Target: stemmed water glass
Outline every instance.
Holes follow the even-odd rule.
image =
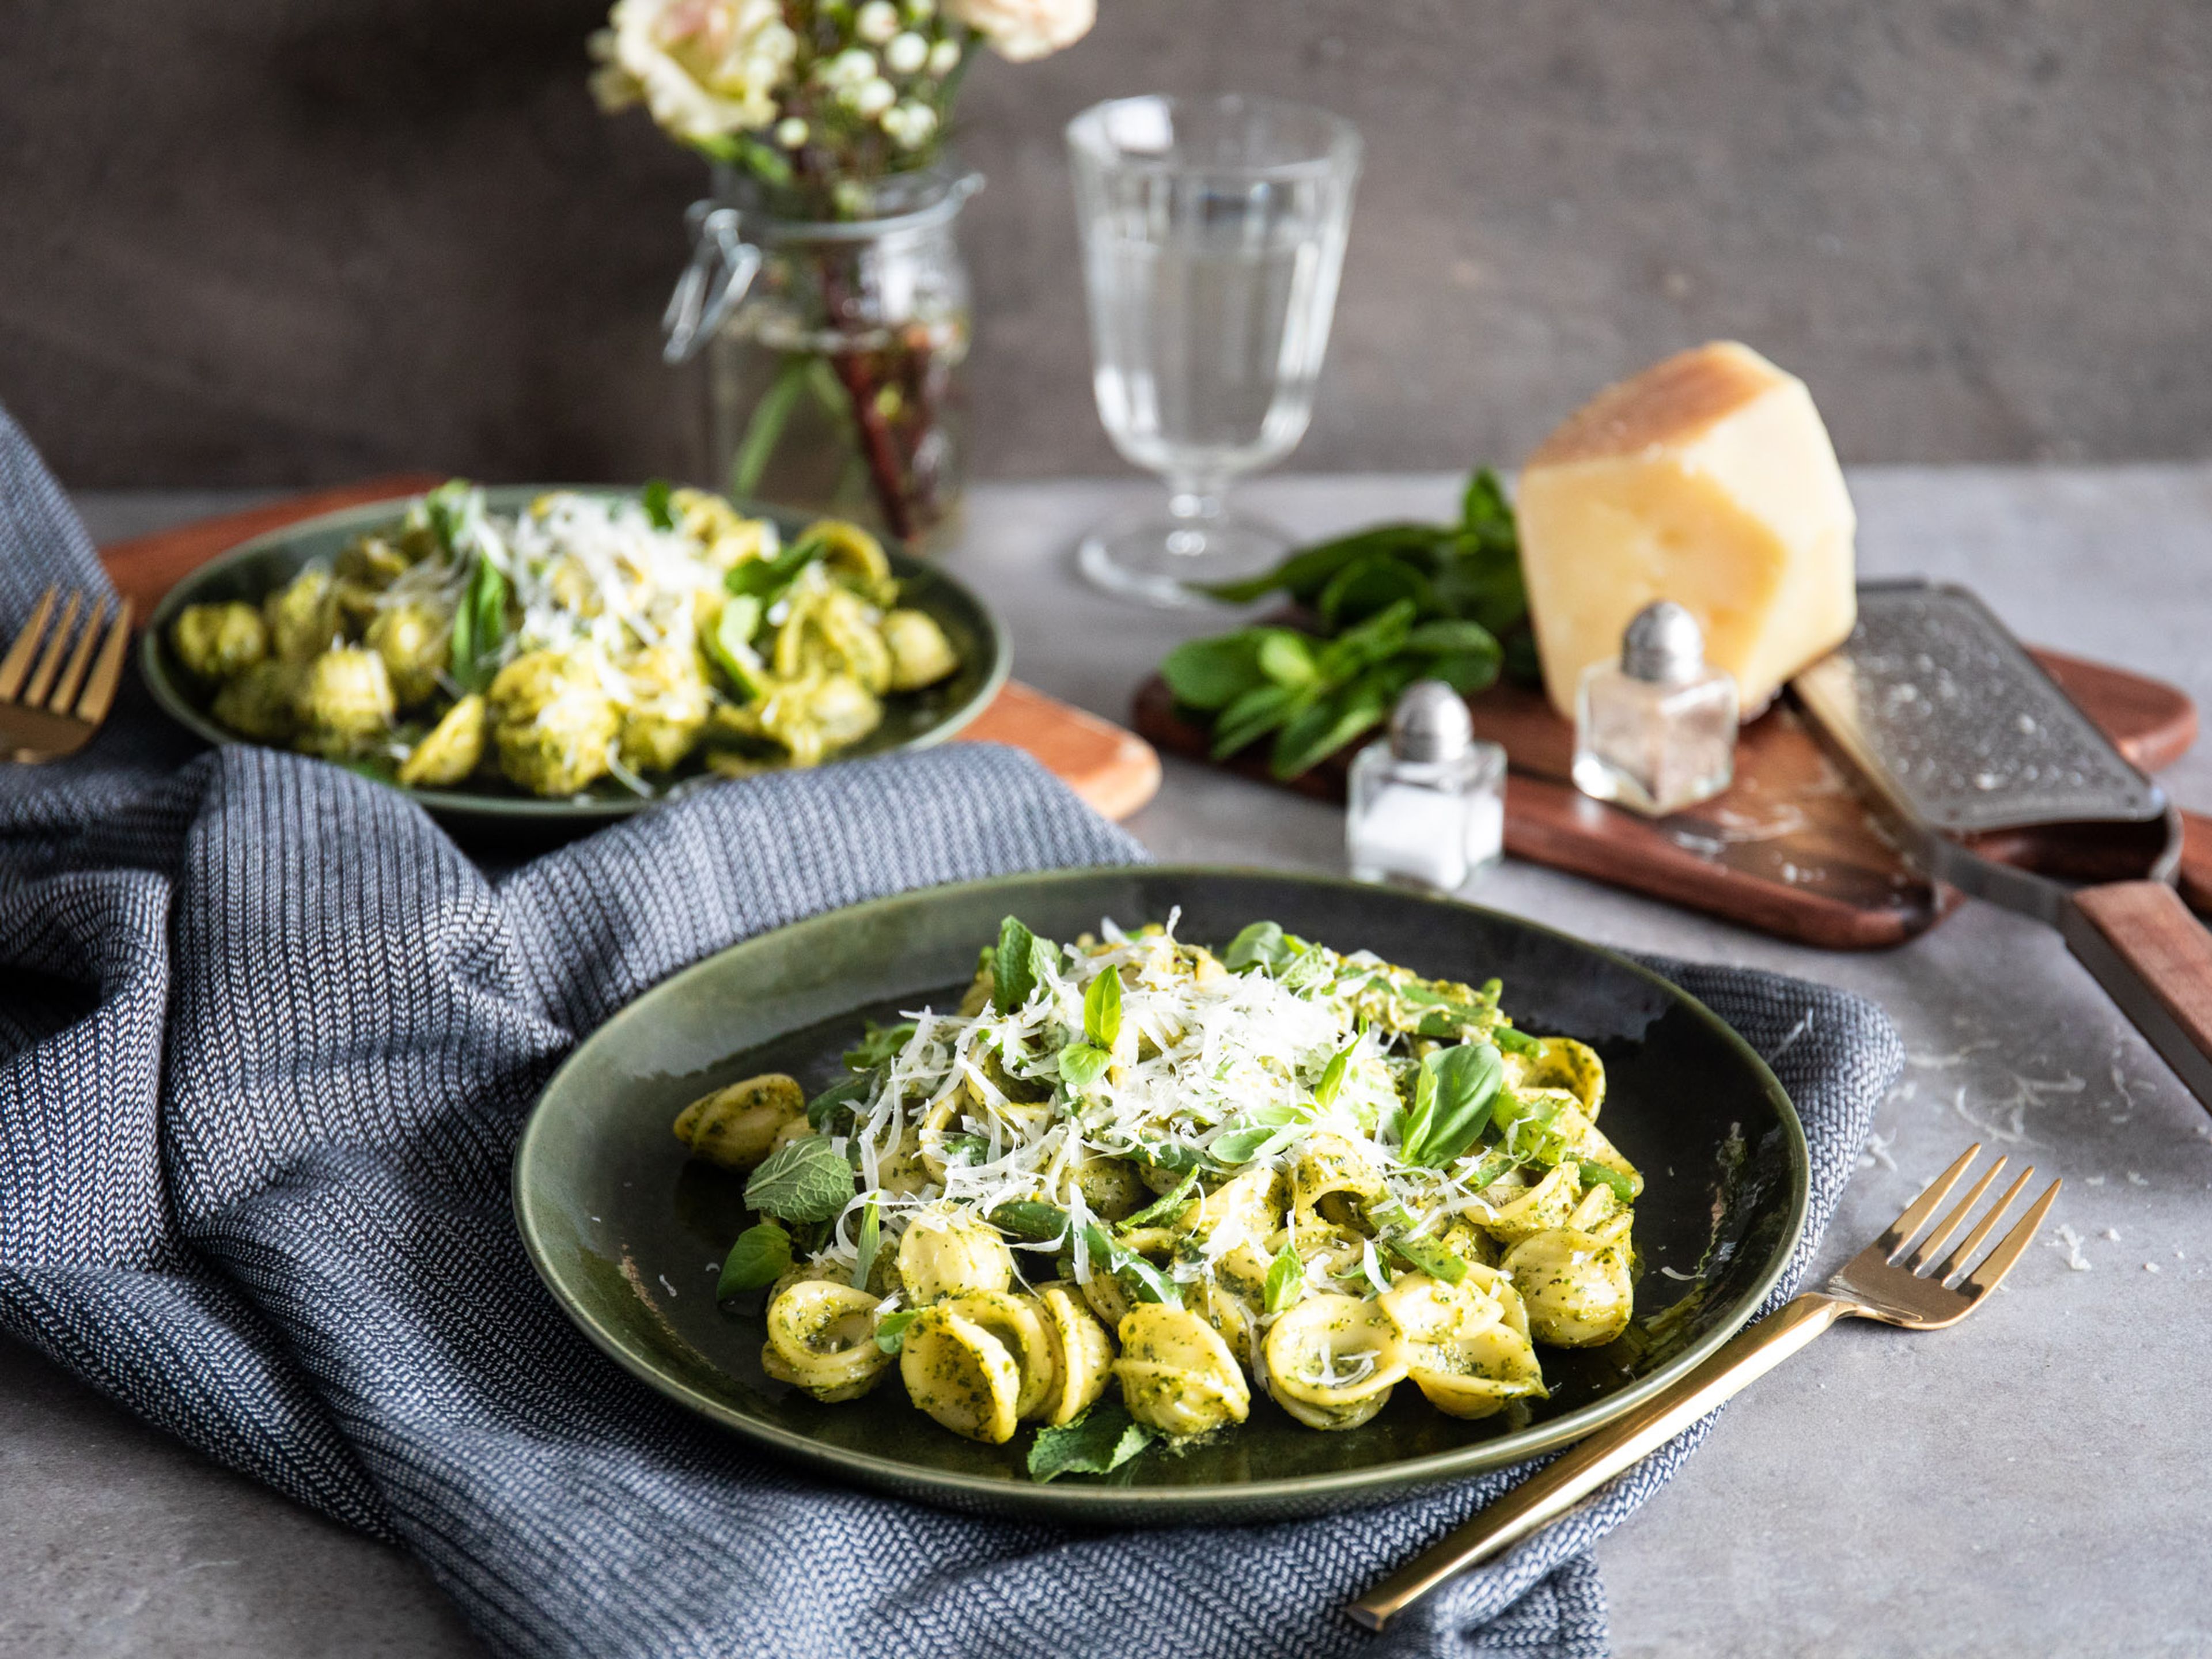
[[[1304,434],[1329,332],[1361,150],[1352,124],[1319,109],[1261,98],[1139,96],[1106,101],[1079,115],[1068,127],[1094,351],[1094,390],[1103,426],[1122,456],[1168,482],[1170,502],[1095,528],[1079,546],[1079,568],[1099,586],[1161,605],[1204,602],[1203,585],[1234,580],[1270,568],[1287,549],[1283,532],[1224,505],[1231,481],[1281,461]]]

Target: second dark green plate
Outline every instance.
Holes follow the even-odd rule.
[[[1268,1520],[1370,1503],[1522,1459],[1589,1432],[1692,1367],[1743,1325],[1775,1282],[1803,1226],[1809,1182],[1806,1141],[1787,1094],[1748,1045],[1699,1002],[1622,957],[1504,914],[1345,882],[1268,872],[1156,866],[1052,872],[917,891],[821,915],[739,944],[669,979],[617,1015],[580,1046],[550,1083],[523,1133],[514,1166],[516,1214],[533,1264],[567,1312],[602,1350],[649,1385],[717,1423],[825,1474],[957,1507],[1091,1522],[1157,1524]],[[1110,1476],[1031,1483],[1022,1468],[1027,1430],[1007,1447],[981,1447],[943,1431],[908,1403],[894,1374],[862,1401],[825,1407],[766,1377],[758,1361],[764,1333],[759,1314],[717,1308],[713,1293],[721,1257],[743,1223],[742,1179],[689,1160],[669,1128],[679,1109],[702,1092],[763,1069],[788,1070],[813,1090],[832,1079],[864,1017],[956,1002],[981,945],[1011,912],[1045,935],[1067,939],[1109,918],[1129,927],[1180,909],[1179,937],[1219,945],[1258,918],[1347,951],[1364,948],[1431,975],[1504,981],[1504,1006],[1524,1030],[1577,1036],[1599,1049],[1610,1077],[1601,1127],[1647,1176],[1633,1236],[1644,1266],[1629,1334],[1598,1351],[1539,1350],[1553,1395],[1533,1410],[1469,1423],[1441,1415],[1407,1385],[1375,1419],[1349,1433],[1315,1432],[1256,1396],[1249,1422],[1180,1456],[1152,1449]]]

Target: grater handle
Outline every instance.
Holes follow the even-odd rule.
[[[2070,948],[2203,1104],[2212,1109],[2212,933],[2198,921],[2173,888],[2160,881],[2143,880],[2087,886],[2074,892],[2060,925]]]
[[[2212,916],[2212,817],[2184,811],[2179,813],[2185,837],[2177,875],[2179,888],[2186,903],[2201,915]]]

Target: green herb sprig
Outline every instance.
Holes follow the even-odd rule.
[[[1214,758],[1227,758],[1273,735],[1269,769],[1279,779],[1296,777],[1384,721],[1400,694],[1417,678],[1437,678],[1465,695],[1487,688],[1504,667],[1522,678],[1534,671],[1516,523],[1501,482],[1492,471],[1482,468],[1468,483],[1457,524],[1388,524],[1301,550],[1262,576],[1206,590],[1222,599],[1245,604],[1279,592],[1316,618],[1317,634],[1280,626],[1255,627],[1177,647],[1160,667],[1178,706],[1211,725]]]

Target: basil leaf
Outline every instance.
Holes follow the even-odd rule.
[[[723,1265],[715,1293],[718,1302],[741,1292],[766,1287],[791,1269],[793,1259],[791,1237],[784,1226],[768,1219],[742,1232],[733,1243]]]
[[[1285,629],[1261,629],[1256,653],[1257,666],[1268,680],[1282,685],[1297,687],[1316,679],[1318,672],[1312,644],[1306,636]]]
[[[1468,1264],[1454,1252],[1434,1241],[1397,1235],[1386,1237],[1384,1242],[1389,1249],[1419,1270],[1447,1283],[1457,1285],[1466,1278]]]
[[[1414,1126],[1408,1144],[1401,1146],[1406,1161],[1436,1167],[1448,1165],[1474,1145],[1490,1121],[1503,1079],[1502,1060],[1497,1049],[1487,1043],[1466,1043],[1440,1049],[1424,1058],[1410,1124]]]
[[[851,1283],[857,1288],[865,1290],[871,1273],[880,1249],[881,1232],[877,1200],[871,1198],[866,1205],[858,1237],[856,1260]]]
[[[1231,944],[1224,957],[1224,965],[1235,973],[1251,968],[1259,968],[1274,975],[1298,953],[1279,924],[1273,921],[1255,921],[1241,930]]]
[[[1409,664],[1356,683],[1306,708],[1282,727],[1270,752],[1270,775],[1284,781],[1302,775],[1385,720],[1398,693],[1413,679],[1414,671]]]
[[[1118,969],[1109,969],[1097,976],[1086,991],[1085,1000],[1085,1025],[1091,1044],[1110,1051],[1116,1042],[1121,1024],[1122,988]]]
[[[1040,1429],[1027,1456],[1027,1469],[1032,1479],[1042,1483],[1063,1474],[1106,1474],[1143,1451],[1156,1437],[1156,1431],[1132,1418],[1118,1395],[1103,1396],[1068,1424]]]
[[[856,1077],[843,1080],[818,1094],[807,1105],[807,1116],[810,1126],[818,1133],[829,1133],[839,1107],[846,1108],[848,1117],[856,1105],[868,1097],[873,1087],[873,1079],[866,1077]]]
[[[1585,1187],[1603,1186],[1609,1188],[1622,1203],[1632,1203],[1635,1196],[1633,1184],[1628,1176],[1603,1164],[1589,1160],[1578,1160],[1578,1171]]]
[[[1079,1094],[1091,1087],[1108,1069],[1113,1058],[1105,1049],[1086,1043],[1071,1045],[1060,1050],[1058,1058],[1060,1075],[1070,1089]]]
[[[1209,713],[1223,708],[1243,693],[1267,684],[1268,677],[1261,664],[1265,634],[1274,630],[1247,629],[1209,639],[1189,641],[1170,652],[1161,663],[1159,672],[1177,703]]]
[[[1268,1314],[1279,1313],[1296,1303],[1303,1288],[1304,1274],[1303,1263],[1292,1245],[1287,1242],[1271,1263],[1264,1285],[1264,1308]]]
[[[649,520],[656,528],[665,531],[674,530],[676,524],[671,504],[672,489],[668,479],[655,478],[647,481],[642,487],[640,498],[641,505]]]
[[[1352,1059],[1358,1047],[1356,1040],[1332,1057],[1314,1091],[1316,1104],[1325,1110],[1332,1106],[1340,1093]]]
[[[1042,976],[1041,969],[1048,969],[1057,959],[1056,949],[1036,937],[1013,915],[1003,918],[994,961],[994,1006],[1001,1015],[1013,1012],[1026,1004]]]
[[[858,1073],[872,1072],[890,1062],[912,1038],[917,1029],[915,1021],[880,1027],[872,1021],[866,1024],[861,1042],[842,1055],[842,1062],[849,1070]]]
[[[1103,1227],[1093,1222],[1082,1229],[1082,1235],[1093,1263],[1103,1262],[1138,1299],[1179,1307],[1182,1304],[1182,1288],[1140,1255],[1109,1236]]]
[[[1121,1229],[1131,1230],[1156,1224],[1180,1211],[1198,1181],[1198,1171],[1193,1168],[1174,1188],[1154,1201],[1117,1224]]]
[[[773,558],[749,560],[735,566],[724,576],[724,587],[730,595],[755,597],[764,611],[780,599],[806,566],[819,559],[828,550],[828,543],[821,537],[803,535]]]
[[[1241,1164],[1281,1150],[1294,1141],[1310,1121],[1310,1114],[1304,1106],[1275,1106],[1259,1109],[1244,1115],[1208,1144],[1207,1155],[1224,1165]]]
[[[883,1352],[895,1354],[902,1351],[903,1331],[919,1315],[923,1310],[909,1308],[893,1312],[878,1322],[875,1329],[875,1342]]]
[[[745,1187],[744,1201],[749,1208],[792,1222],[822,1222],[836,1216],[854,1196],[853,1168],[845,1156],[834,1150],[828,1136],[814,1135],[793,1140],[775,1149],[753,1172]]]

